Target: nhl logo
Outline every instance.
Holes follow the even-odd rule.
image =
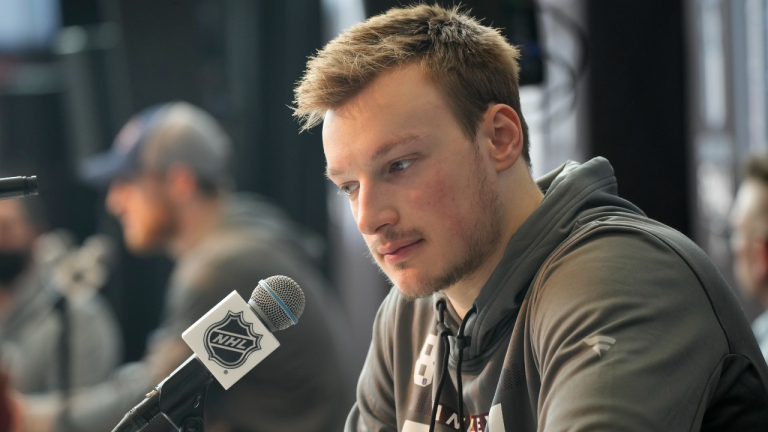
[[[226,369],[234,369],[243,365],[251,353],[261,349],[260,342],[262,335],[253,333],[251,324],[244,320],[241,312],[234,313],[229,311],[224,319],[210,326],[206,331],[204,337],[204,344],[210,359]]]

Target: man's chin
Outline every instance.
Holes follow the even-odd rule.
[[[411,301],[431,296],[435,292],[427,290],[405,290],[399,286],[398,287],[399,291],[404,298]]]
[[[378,265],[379,269],[400,292],[406,299],[413,300],[420,298],[427,297],[440,290],[435,288],[434,275],[425,274],[424,269],[413,262],[406,264],[394,265],[387,263],[380,261],[373,261]]]
[[[434,285],[424,278],[402,277],[404,275],[396,275],[401,277],[392,278],[390,275],[390,279],[398,289],[403,297],[409,300],[413,300],[430,296],[438,290],[434,289]]]

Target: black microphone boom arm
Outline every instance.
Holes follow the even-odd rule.
[[[37,176],[28,177],[24,176],[20,176],[18,177],[14,177],[0,178],[0,200],[19,198],[38,194]]]
[[[194,354],[158,385],[153,391],[146,395],[145,399],[128,413],[112,432],[137,432],[144,428],[153,419],[162,412],[176,430],[183,432],[204,432],[204,404],[208,386],[214,378]]]
[[[177,369],[178,373],[173,373],[156,388],[160,395],[159,404],[161,411],[176,429],[182,432],[204,432],[204,403],[208,386],[214,378],[194,354]],[[187,395],[180,399],[179,395]]]

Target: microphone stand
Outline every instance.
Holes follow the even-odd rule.
[[[206,395],[209,384],[213,381],[213,376],[209,373],[201,373],[201,371],[207,371],[196,355],[192,355],[167,378],[148,394],[143,401],[133,408],[111,432],[137,432],[144,428],[161,412],[178,432],[204,432],[204,408]]]
[[[179,373],[161,383],[154,392],[159,392],[159,405],[163,414],[179,432],[204,432],[204,407],[208,386],[214,378],[209,374],[200,374],[197,356],[192,356],[179,367]],[[195,390],[190,397],[180,400],[174,397],[164,400],[163,394],[170,395],[188,394],[190,388]]]
[[[61,416],[61,420],[66,431],[70,431],[69,405],[71,388],[70,363],[70,338],[71,334],[67,297],[60,295],[53,306],[58,312],[61,322],[61,328],[58,346],[59,354],[59,379],[63,402],[63,408]]]

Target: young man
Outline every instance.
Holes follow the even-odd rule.
[[[731,240],[734,257],[734,272],[740,289],[750,298],[758,301],[764,309],[768,309],[768,156],[750,158],[746,166],[744,178],[740,186],[731,216],[731,223],[733,232]],[[753,322],[752,327],[763,354],[768,358],[768,311],[766,311]]]
[[[367,361],[358,385],[357,401],[348,418],[346,431],[428,431],[433,421],[437,430],[509,431],[614,431],[768,430],[768,370],[734,296],[704,253],[681,234],[645,217],[637,207],[618,197],[612,169],[601,157],[580,165],[571,161],[534,183],[529,172],[528,137],[518,98],[516,51],[496,31],[455,10],[423,5],[389,11],[354,27],[331,42],[309,61],[305,76],[296,88],[296,114],[308,128],[322,121],[328,177],[349,197],[352,212],[375,260],[396,286],[380,308]]]
[[[276,334],[282,346],[226,392],[216,381],[209,388],[206,404],[206,419],[209,430],[236,432],[297,430],[322,432],[340,430],[352,398],[353,378],[346,364],[344,328],[334,299],[330,296],[328,284],[316,268],[301,227],[289,220],[280,209],[257,197],[230,193],[230,180],[227,168],[231,148],[229,139],[216,120],[197,107],[179,102],[146,109],[128,122],[117,137],[112,150],[89,161],[84,167],[84,178],[98,184],[109,184],[106,207],[120,220],[128,248],[136,254],[163,250],[175,259],[176,265],[170,281],[161,327],[154,333],[143,361],[121,368],[115,378],[106,384],[75,393],[69,415],[69,429],[53,404],[29,402],[28,422],[41,424],[37,430],[93,432],[110,431],[142,397],[192,354],[180,334],[234,290],[247,299],[260,280],[275,275],[289,275],[303,288],[307,305],[298,324]],[[156,418],[155,424],[168,423]]]

